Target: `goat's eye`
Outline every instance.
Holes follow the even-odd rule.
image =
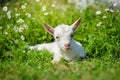
[[[59,39],[59,36],[56,36],[56,39]]]

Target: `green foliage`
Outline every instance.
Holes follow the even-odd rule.
[[[0,79],[3,80],[38,80],[57,80],[55,79],[64,80],[105,80],[107,79],[112,80],[114,79],[119,80],[120,78],[119,76],[120,72],[120,24],[120,10],[112,11],[111,9],[105,10],[105,8],[100,8],[96,9],[92,7],[87,8],[85,11],[81,12],[70,5],[66,4],[67,3],[61,4],[55,3],[55,0],[41,0],[38,2],[35,0],[16,0],[18,1],[9,2],[3,5],[3,7],[0,7]],[[52,55],[47,51],[46,50],[42,51],[30,51],[28,48],[29,45],[33,45],[46,42],[50,42],[54,41],[53,37],[48,33],[46,32],[42,26],[42,23],[45,22],[49,24],[54,27],[58,25],[59,24],[66,24],[71,25],[77,18],[82,17],[82,21],[79,29],[74,33],[74,37],[77,41],[81,42],[88,56],[89,57],[80,61],[68,62],[63,60],[58,64],[53,65],[51,62],[53,55]],[[97,14],[100,10],[101,13]]]

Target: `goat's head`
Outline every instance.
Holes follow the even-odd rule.
[[[54,28],[49,25],[45,23],[43,24],[45,29],[52,35],[54,35],[52,36],[56,39],[55,40],[57,43],[60,49],[64,51],[70,50],[71,48],[72,41],[73,39],[72,40],[73,33],[77,28],[79,25],[81,21],[81,18],[80,18],[76,21],[70,26],[62,24],[63,25],[59,25],[55,28]]]

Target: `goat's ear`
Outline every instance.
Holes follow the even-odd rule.
[[[47,23],[43,23],[44,28],[52,35],[54,34],[54,28],[53,28],[49,25]]]
[[[73,32],[74,31],[75,31],[79,25],[81,21],[81,18],[79,18],[79,19],[75,21],[72,25]]]

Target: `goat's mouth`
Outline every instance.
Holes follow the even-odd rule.
[[[70,47],[66,47],[64,48],[66,51],[72,49]]]
[[[73,50],[69,47],[61,49],[62,51],[67,52]]]

